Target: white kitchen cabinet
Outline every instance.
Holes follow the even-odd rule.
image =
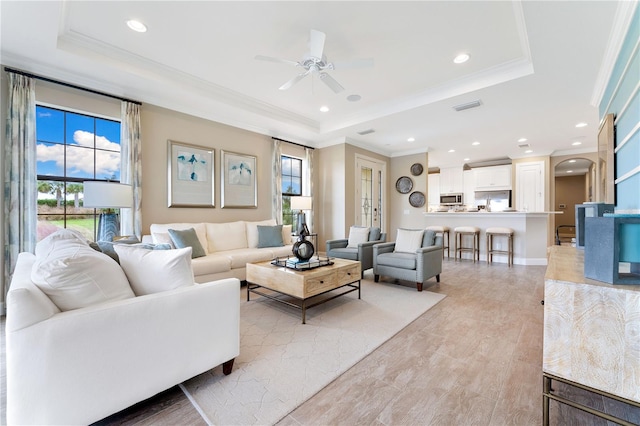
[[[479,191],[494,190],[508,190],[512,189],[511,178],[512,169],[511,165],[501,165],[499,166],[494,166],[478,168],[474,169],[475,175],[475,189]]]
[[[464,193],[463,176],[463,171],[462,167],[452,167],[448,168],[440,168],[440,194],[455,193]]]
[[[429,206],[438,206],[440,203],[440,174],[434,173],[428,175],[428,202]]]

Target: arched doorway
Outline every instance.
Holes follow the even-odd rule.
[[[596,165],[592,160],[584,158],[576,157],[567,159],[556,165],[554,169],[555,183],[555,189],[554,210],[563,212],[564,214],[556,215],[555,219],[556,233],[556,243],[571,245],[575,236],[575,205],[587,202],[591,202],[595,200],[596,170]]]

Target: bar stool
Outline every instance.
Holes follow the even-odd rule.
[[[486,229],[487,260],[488,265],[492,263],[492,258],[493,254],[502,254],[507,255],[508,264],[509,268],[513,263],[513,257],[514,253],[513,246],[513,242],[514,230],[510,228],[504,227],[491,227]],[[498,250],[493,248],[493,236],[507,237],[508,241],[507,250]]]
[[[479,262],[479,253],[480,251],[479,246],[480,232],[480,228],[472,226],[462,226],[454,228],[455,250],[455,259],[457,260],[459,254],[461,260],[462,258],[462,252],[472,252],[474,264],[476,262],[476,258]],[[463,236],[473,236],[473,247],[463,246]]]
[[[450,257],[450,253],[449,249],[450,243],[450,228],[446,226],[429,226],[424,229],[433,231],[437,234],[441,234],[443,238],[443,259],[444,257],[444,249],[446,249],[447,253],[447,257]],[[446,234],[446,238],[445,240],[445,236]]]

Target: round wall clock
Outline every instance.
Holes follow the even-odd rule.
[[[306,261],[310,259],[313,255],[315,251],[313,245],[310,241],[306,240],[298,240],[293,246],[293,253],[296,257],[302,261]]]
[[[421,175],[423,171],[423,166],[419,163],[415,163],[411,166],[410,170],[412,175],[417,176]]]
[[[410,192],[413,187],[413,184],[412,179],[406,176],[401,176],[396,182],[396,189],[399,193],[406,194]]]

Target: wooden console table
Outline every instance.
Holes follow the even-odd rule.
[[[640,285],[614,285],[584,278],[584,251],[572,247],[554,246],[550,249],[549,261],[545,277],[543,363],[543,425],[549,425],[549,401],[552,399],[609,420],[625,425],[633,425],[626,421],[554,394],[551,385],[552,380],[572,384],[600,395],[607,396],[640,408]]]

